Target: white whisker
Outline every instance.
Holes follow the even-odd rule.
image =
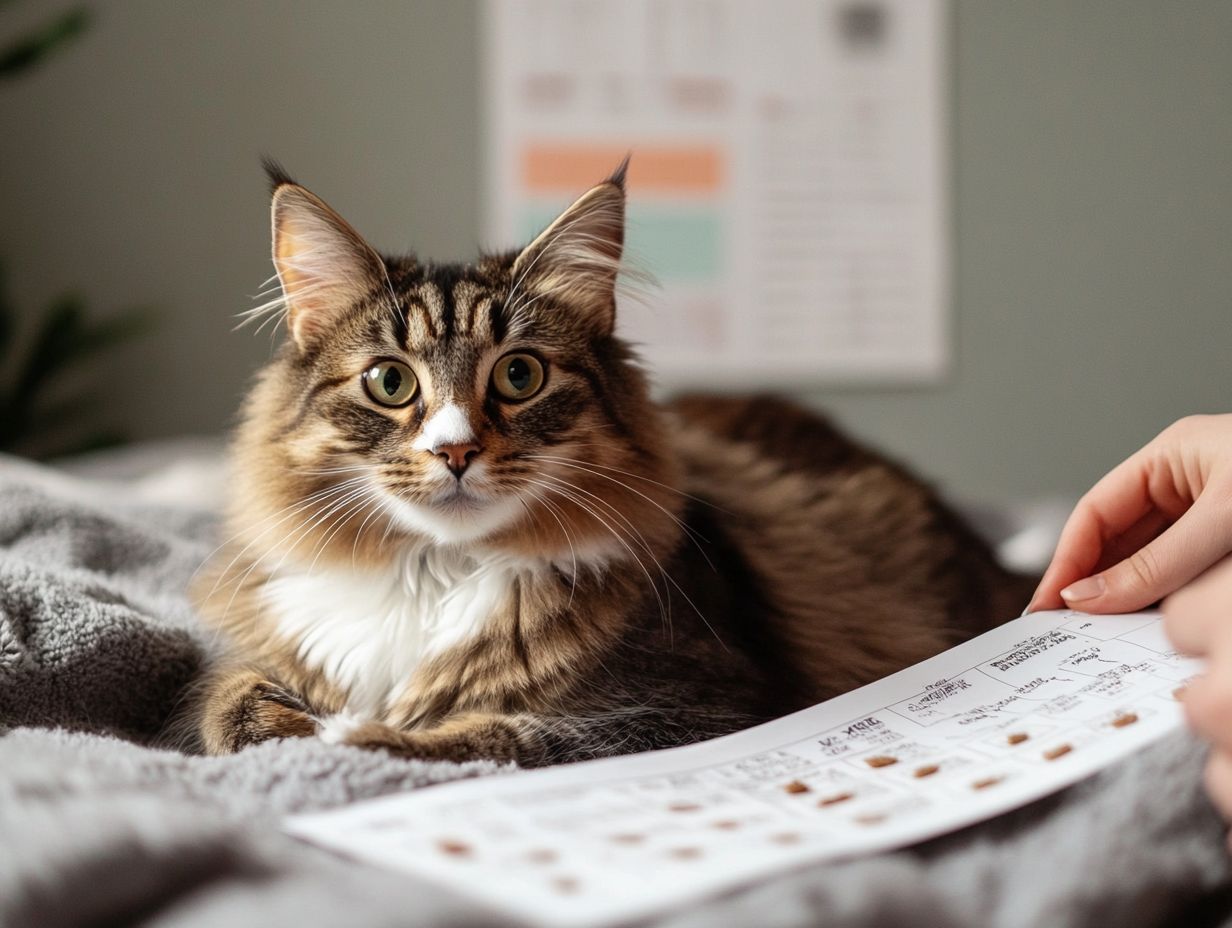
[[[672,629],[670,599],[665,602],[657,584],[641,559],[629,543],[597,510],[578,495],[572,492],[575,488],[566,482],[562,481],[568,489],[537,481],[531,481],[548,491],[556,493],[572,502],[581,509],[586,512],[610,533],[626,550],[644,574],[658,602],[661,617],[668,631],[669,643],[672,638]],[[641,542],[654,561],[653,554],[642,538]],[[662,574],[662,567],[656,563]]]

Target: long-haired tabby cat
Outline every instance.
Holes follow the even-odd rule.
[[[1030,594],[925,486],[808,413],[778,399],[693,397],[657,406],[632,350],[613,333],[624,231],[624,168],[583,195],[526,248],[461,266],[382,256],[323,201],[271,164],[273,249],[289,337],[253,386],[235,443],[229,543],[213,558],[197,597],[203,615],[224,634],[230,651],[202,684],[194,721],[204,750],[224,754],[278,736],[313,736],[420,758],[509,760],[533,765],[661,747],[715,736],[825,699],[923,659],[1009,615]]]

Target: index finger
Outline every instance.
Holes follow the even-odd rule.
[[[1108,542],[1127,530],[1155,508],[1151,495],[1144,449],[1137,452],[1102,478],[1083,496],[1066,522],[1053,557],[1029,606],[1029,610],[1065,607],[1059,592],[1074,581],[1090,576],[1098,564]]]

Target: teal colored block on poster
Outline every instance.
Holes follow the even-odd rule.
[[[673,207],[632,204],[629,209],[626,230],[626,254],[640,267],[648,271],[661,281],[711,279],[719,274],[722,249],[720,219],[713,209],[702,207]],[[529,242],[549,225],[558,214],[558,210],[544,206],[528,206],[523,208],[519,224],[522,241]]]

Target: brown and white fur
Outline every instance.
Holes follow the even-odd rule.
[[[624,224],[624,169],[582,196],[527,248],[463,266],[381,256],[322,201],[272,166],[274,255],[289,337],[250,392],[235,443],[229,543],[213,558],[196,594],[201,611],[229,648],[200,687],[193,722],[204,751],[226,754],[274,737],[313,736],[420,758],[509,760],[534,765],[668,746],[722,734],[838,694],[925,658],[1011,614],[1029,594],[927,487],[809,413],[777,399],[694,397],[656,406],[631,349],[613,334]],[[418,381],[413,400],[391,409],[365,389],[365,372],[394,361]],[[531,382],[508,358],[519,353],[536,359],[544,373],[537,393],[513,401],[497,388],[500,366]]]

